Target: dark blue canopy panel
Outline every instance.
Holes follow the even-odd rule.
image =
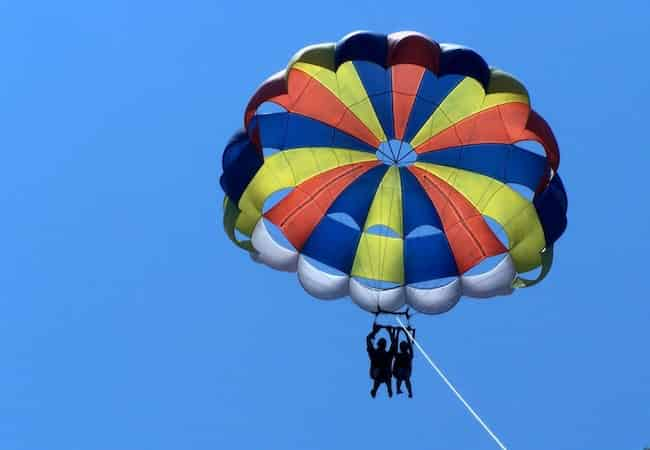
[[[226,146],[222,159],[223,173],[220,179],[220,183],[224,192],[236,205],[242,194],[254,176],[263,164],[263,156],[253,143],[250,140],[246,131],[242,130],[235,133]]]
[[[551,181],[548,187],[540,194],[535,197],[534,204],[543,227],[547,244],[552,245],[565,232],[567,225],[567,214],[568,202],[566,192],[560,176],[556,174]]]
[[[478,144],[451,148],[425,153],[418,155],[419,161],[448,166],[470,171],[494,178],[504,183],[514,183],[523,185],[535,191],[547,169],[547,163],[546,158],[512,144]]]

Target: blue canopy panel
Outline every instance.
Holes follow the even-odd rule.
[[[536,195],[533,202],[535,207],[544,231],[547,246],[551,246],[564,232],[567,226],[567,216],[568,202],[567,195],[559,174],[555,174],[547,188],[538,195]]]
[[[546,158],[512,144],[478,144],[451,148],[429,152],[418,155],[418,161],[453,167],[485,175],[505,183],[514,183],[526,186],[534,191],[538,186],[547,169],[547,162]]]
[[[391,72],[383,67],[374,63],[366,61],[354,61],[353,64],[367,93],[369,97],[376,95],[390,92],[392,84],[391,77]]]
[[[315,228],[302,249],[302,253],[326,265],[339,270],[350,275],[361,234],[361,232],[327,216],[325,216]],[[334,240],[337,245],[331,245]]]
[[[440,71],[439,75],[452,74],[461,74],[475,79],[481,83],[486,91],[488,86],[491,74],[490,68],[482,57],[474,51],[468,48],[446,44],[441,44],[442,51],[440,57]]]
[[[405,239],[404,251],[405,269],[405,280],[406,284],[410,284],[458,275],[458,270],[450,247],[447,239],[445,235],[441,233],[430,235]]]
[[[251,120],[250,130],[259,127],[259,134],[262,147],[267,148],[272,148],[280,150],[303,147],[336,147],[375,153],[375,148],[362,141],[327,124],[299,114],[283,112],[284,113],[263,114],[257,115]]]
[[[419,86],[418,92],[410,114],[405,134],[403,140],[409,142],[412,140],[439,105],[447,96],[465,77],[461,75],[447,75],[439,78],[434,74],[426,70]]]
[[[223,173],[220,179],[220,183],[224,191],[234,204],[238,204],[240,198],[246,188],[263,163],[263,155],[250,140],[245,130],[241,130],[234,134],[226,146],[222,159]]]
[[[418,227],[424,225],[430,225],[440,230],[443,228],[438,214],[428,196],[413,174],[403,166],[400,170],[401,186],[402,190],[403,230],[405,236]]]
[[[371,205],[379,185],[385,174],[388,169],[388,165],[380,165],[365,173],[347,187],[338,197],[330,207],[326,214],[339,213],[344,213],[349,215],[357,224],[359,228],[363,228]]]
[[[394,125],[391,88],[392,88],[391,72],[376,64],[368,61],[355,61],[353,64],[368,95],[378,119],[388,139],[394,139]]]
[[[342,64],[348,61],[354,61],[358,60],[365,61],[369,61],[381,66],[386,66],[388,51],[388,43],[387,36],[382,34],[361,31],[349,34],[339,41],[335,50],[335,67],[337,68]]]

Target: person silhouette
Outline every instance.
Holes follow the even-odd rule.
[[[396,389],[398,395],[404,392],[400,389],[403,381],[405,383],[408,393],[408,397],[412,399],[412,387],[410,379],[412,370],[413,351],[410,339],[407,334],[406,340],[400,342],[399,346],[400,351],[395,354],[395,359],[392,373],[396,380]],[[398,331],[398,339],[399,337],[399,330]]]
[[[373,398],[375,397],[378,389],[385,382],[388,393],[388,397],[392,397],[392,384],[391,369],[393,360],[397,347],[397,331],[392,327],[386,327],[389,333],[391,344],[390,348],[386,351],[387,340],[381,337],[377,343],[377,348],[374,347],[373,340],[381,327],[373,323],[373,331],[366,337],[367,350],[370,360],[370,376],[373,380],[373,386],[370,393]]]

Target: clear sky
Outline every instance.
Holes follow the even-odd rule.
[[[295,51],[308,44],[333,41],[358,28],[385,33],[407,29],[422,31],[438,41],[462,43],[478,50],[489,63],[515,74],[530,89],[533,105],[552,125],[561,147],[561,172],[569,194],[569,229],[557,244],[554,270],[542,285],[491,301],[463,301],[447,315],[417,318],[418,335],[425,347],[510,449],[637,450],[650,445],[650,301],[647,289],[650,217],[647,205],[649,72],[650,5],[647,1],[591,2],[552,1],[536,2],[332,0],[328,2],[194,1],[0,1],[0,211],[0,450],[191,450],[468,449],[477,450],[497,448],[418,355],[413,379],[416,398],[370,399],[364,340],[372,319],[347,300],[328,304],[310,299],[292,276],[257,265],[228,241],[221,228],[220,154],[224,144],[241,122],[244,105],[258,84],[285,65]]]

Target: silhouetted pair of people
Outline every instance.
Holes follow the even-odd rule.
[[[406,386],[409,397],[412,397],[412,386],[410,380],[412,365],[413,354],[411,342],[408,336],[399,345],[400,352],[397,351],[400,329],[393,327],[385,327],[389,333],[391,344],[387,351],[387,344],[386,339],[380,338],[377,343],[377,347],[374,346],[373,341],[376,335],[382,327],[375,324],[372,331],[366,338],[367,350],[371,362],[370,369],[370,376],[373,380],[373,386],[370,394],[374,398],[381,384],[385,384],[390,398],[393,394],[392,387],[392,377],[394,376],[397,381],[397,394],[402,393],[401,387],[403,382]]]

